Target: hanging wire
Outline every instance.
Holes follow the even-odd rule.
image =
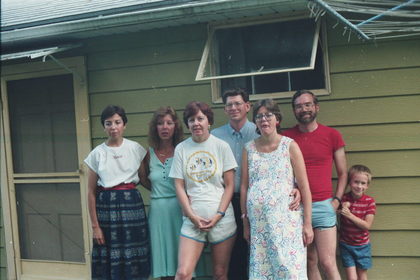
[[[324,3],[339,15],[337,19],[348,27],[343,31],[343,35],[353,32],[366,35],[370,39],[394,38],[396,37],[417,36],[420,32],[420,0],[408,0],[404,1],[384,0],[369,0],[365,1],[359,0],[327,0],[323,1],[317,0],[311,0],[312,5],[320,7],[314,1]],[[318,10],[314,15],[320,14]],[[315,11],[317,9],[311,8]]]

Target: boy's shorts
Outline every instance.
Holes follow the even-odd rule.
[[[225,216],[221,218],[215,226],[208,232],[202,231],[193,224],[189,218],[183,216],[183,223],[181,229],[181,236],[200,242],[204,243],[208,242],[212,244],[217,244],[222,242],[232,237],[236,234],[236,224],[233,209],[231,203],[225,213]],[[213,207],[205,204],[201,206],[199,205],[192,205],[193,211],[198,215],[204,218],[209,218],[213,216],[217,212],[218,204]]]
[[[358,268],[366,270],[372,268],[371,247],[370,243],[364,245],[356,246],[346,244],[342,242],[339,242],[340,253],[341,255],[342,263],[344,267],[351,267],[355,266]]]
[[[337,223],[337,219],[335,210],[331,203],[333,199],[326,199],[328,200],[313,202],[312,205],[312,227],[315,229],[320,229],[320,230],[334,227]]]

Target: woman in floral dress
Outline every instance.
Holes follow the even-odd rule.
[[[306,246],[313,241],[313,232],[311,224],[311,196],[302,154],[297,144],[291,139],[279,134],[281,118],[279,107],[274,101],[267,99],[259,102],[254,108],[253,119],[261,136],[246,144],[243,154],[241,189],[241,206],[244,222],[244,237],[250,242],[250,256],[249,279],[307,279],[306,264]],[[295,180],[302,196],[303,210],[293,211],[289,209],[289,204],[292,199],[289,195],[295,184]]]

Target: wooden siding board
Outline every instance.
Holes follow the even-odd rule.
[[[114,69],[98,71],[89,71],[89,92],[91,93],[104,92],[149,89],[172,86],[180,86],[194,84],[198,85],[199,83],[195,82],[195,76],[198,66],[199,61],[190,61],[186,62],[163,64],[125,68]]]
[[[409,150],[407,151],[389,151],[373,152],[347,153],[347,162],[349,167],[355,164],[363,164],[369,167],[377,177],[387,177],[420,176],[420,150]]]
[[[338,130],[341,132],[346,143],[346,150],[351,151],[399,150],[412,149],[420,149],[420,122],[413,123],[384,124],[376,125],[354,126],[339,127]]]
[[[129,113],[152,112],[161,106],[169,105],[175,108],[179,112],[177,112],[180,118],[184,109],[188,101],[199,100],[211,104],[210,88],[210,84],[191,85],[176,87],[167,87],[151,89],[115,92],[103,94],[90,94],[91,115],[100,115],[103,109],[110,104],[118,104],[124,107],[125,111]],[[150,119],[148,119],[146,123],[147,124]]]
[[[350,98],[380,96],[389,96],[413,94],[420,94],[420,67],[416,68],[392,69],[359,72],[343,73],[331,74],[331,93],[330,98]]]
[[[416,257],[420,257],[420,242],[418,242],[420,239],[420,231],[371,231],[372,256],[397,256]],[[404,240],[404,242],[400,241]]]
[[[393,280],[397,279],[406,280],[410,280],[417,279],[420,274],[420,268],[419,264],[420,258],[412,257],[373,257],[372,261],[374,266],[368,270],[368,278],[372,280]],[[340,272],[344,280],[345,278],[345,272],[341,264],[341,261],[338,256],[338,263],[340,267]]]
[[[148,46],[140,48],[130,49],[122,49],[103,52],[95,52],[88,56],[88,71],[106,69],[127,67],[147,65],[167,63],[187,61],[200,59],[204,45],[204,41],[190,41],[188,42],[183,42],[171,44]]]
[[[416,230],[418,233],[420,229],[420,204],[414,204],[408,205],[404,204],[394,205],[383,205],[379,204],[377,207],[377,212],[375,216],[375,220],[371,230],[410,230]]]
[[[330,66],[330,71],[333,73],[341,72],[374,70],[377,69],[396,68],[420,67],[420,39],[416,40],[398,41],[385,41],[363,44],[357,47],[350,47],[346,45],[329,48]]]
[[[185,42],[200,40],[205,41],[207,37],[207,24],[196,24],[194,25],[187,25],[180,27],[164,28],[128,34],[123,34],[99,37],[85,41],[85,46],[84,48],[87,53],[94,53],[98,51],[108,51],[142,47],[147,46],[170,44],[174,43]]]
[[[375,178],[376,174],[373,172],[373,179],[368,189],[367,194],[371,196],[375,199],[376,203],[382,204],[405,203],[415,203],[420,204],[420,177],[404,178]]]

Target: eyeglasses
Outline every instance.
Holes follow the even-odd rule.
[[[244,104],[244,102],[231,102],[233,103],[228,103],[224,106],[227,108],[233,108],[233,106],[238,107]]]
[[[264,118],[268,121],[270,121],[274,116],[274,114],[270,112],[266,113],[258,114],[255,116],[256,121],[261,122],[263,119]]]
[[[312,102],[306,102],[308,103],[296,104],[294,105],[294,109],[297,110],[308,109],[312,108],[315,104]]]

